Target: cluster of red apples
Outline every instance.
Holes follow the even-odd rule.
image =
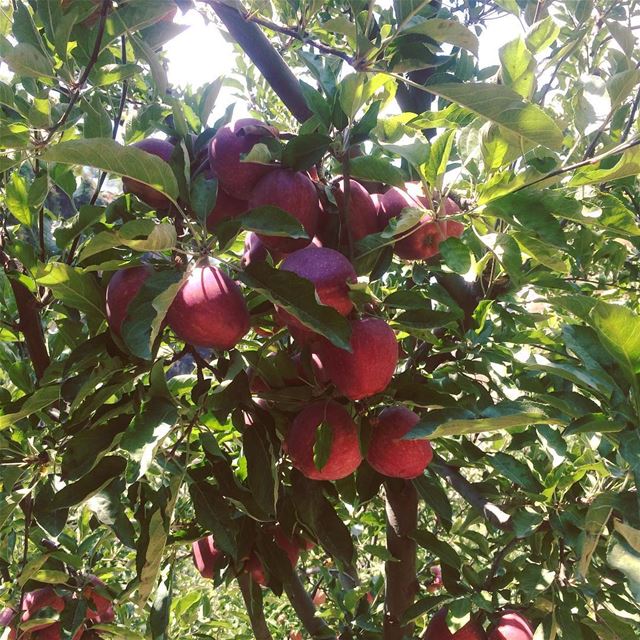
[[[406,191],[393,187],[372,196],[361,183],[351,179],[347,210],[348,234],[339,212],[345,200],[344,181],[339,178],[332,184],[321,183],[313,172],[293,171],[275,163],[265,164],[244,159],[257,144],[279,137],[275,129],[255,119],[242,119],[220,128],[209,143],[207,156],[194,159],[193,174],[218,179],[217,202],[207,218],[207,228],[214,233],[220,223],[262,206],[279,207],[300,222],[309,238],[303,239],[264,234],[248,234],[242,264],[270,258],[280,268],[312,282],[318,300],[349,319],[351,330],[350,351],[343,350],[309,329],[284,309],[274,309],[276,321],[287,327],[298,347],[311,352],[315,366],[314,382],[333,385],[339,396],[355,402],[385,391],[393,376],[398,360],[398,345],[393,329],[380,317],[357,315],[350,294],[350,284],[356,282],[356,270],[345,255],[348,235],[353,243],[383,229],[407,207],[422,209],[425,215],[410,232],[405,232],[395,245],[396,254],[405,260],[428,259],[437,254],[441,240],[462,234],[463,226],[446,215],[460,211],[450,199],[441,204],[442,217],[434,216],[432,201],[411,183]],[[195,347],[230,349],[236,345],[250,329],[250,315],[240,288],[223,270],[207,261],[199,263],[188,275],[166,314],[166,323],[180,339]],[[303,409],[292,421],[284,445],[294,466],[314,480],[337,480],[353,473],[362,461],[358,430],[345,406],[326,396]],[[388,407],[376,417],[366,457],[371,466],[383,475],[408,479],[420,476],[432,458],[431,446],[426,440],[402,440],[420,418],[405,407]],[[106,295],[107,318],[113,333],[120,334],[129,305],[153,270],[149,265],[120,270],[111,278]],[[172,205],[164,195],[148,186],[125,177],[123,188],[159,211],[168,211]],[[314,445],[319,425],[330,425],[332,442],[327,460],[319,468],[314,459]],[[149,138],[135,144],[139,148],[169,162],[175,146],[169,141]]]
[[[83,599],[86,606],[85,621],[73,636],[72,640],[97,640],[101,637],[91,626],[97,624],[114,622],[115,612],[103,582],[94,575],[87,575],[84,586],[75,591],[66,591],[61,594],[58,589],[48,586],[26,592],[22,600],[20,614],[17,609],[7,608],[0,612],[0,627],[10,627],[8,640],[63,640],[62,623],[58,620],[66,607],[79,599]],[[20,631],[16,628],[20,624]]]
[[[523,615],[515,611],[505,611],[491,628],[488,634],[480,623],[473,618],[453,634],[447,624],[447,608],[442,608],[434,615],[424,635],[422,640],[533,640],[534,632],[530,623]]]

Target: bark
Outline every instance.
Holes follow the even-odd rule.
[[[414,627],[413,623],[403,624],[403,617],[406,611],[413,603],[418,590],[416,574],[416,542],[412,537],[417,528],[418,500],[417,492],[411,482],[403,480],[389,480],[385,481],[387,526],[386,533],[388,551],[393,555],[394,560],[385,562],[385,605],[383,634],[384,640],[401,640],[405,637],[412,637]]]
[[[307,120],[312,114],[305,101],[297,79],[283,59],[273,47],[268,39],[257,25],[247,20],[238,10],[227,5],[221,0],[208,0],[208,2],[233,38],[247,54],[266,80],[296,119],[300,122]]]
[[[262,603],[262,598],[261,587],[253,583],[249,574],[242,572],[237,578],[250,620],[252,629],[256,640],[272,640],[272,636],[268,628],[265,618]]]
[[[313,639],[322,640],[336,640],[336,636],[327,625],[324,621],[316,616],[316,609],[309,595],[306,591],[296,572],[292,571],[291,579],[287,581],[283,584],[284,589],[295,611],[307,632]]]

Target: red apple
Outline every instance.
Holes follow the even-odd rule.
[[[373,422],[373,428],[366,459],[374,469],[383,475],[390,477],[410,479],[421,476],[433,456],[431,445],[428,440],[405,440],[401,439],[419,422],[419,416],[405,407],[397,406],[384,409]]]
[[[52,587],[44,587],[26,593],[22,602],[22,614],[21,618],[22,622],[27,622],[36,613],[44,609],[50,608],[57,612],[63,612],[65,605],[63,598],[59,596]]]
[[[114,333],[120,336],[122,325],[127,315],[129,305],[139,292],[147,278],[154,272],[150,266],[137,266],[119,270],[113,275],[107,287],[106,294],[106,314],[108,325]]]
[[[243,162],[242,157],[250,152],[253,147],[265,137],[277,137],[277,130],[256,119],[245,118],[220,128],[211,141],[209,148],[209,160],[212,171],[218,176],[219,182],[228,193],[245,201],[258,180],[274,169],[274,165],[263,164],[255,162]]]
[[[375,233],[378,229],[377,212],[377,208],[371,196],[363,186],[358,182],[351,178],[350,185],[348,216],[348,222],[351,233],[351,238],[354,243],[371,234]],[[334,195],[339,211],[344,203],[344,180],[340,179],[335,184],[334,191]],[[340,244],[344,246],[347,242],[347,235],[346,230],[341,229],[340,236]]]
[[[83,588],[83,596],[88,600],[87,613],[87,619],[97,623],[107,623],[112,622],[115,618],[115,612],[110,598],[98,592],[95,588],[105,591],[107,585],[94,575],[89,575],[88,579],[91,584]]]
[[[408,208],[421,208],[421,203],[404,191],[396,187],[392,187],[380,197],[379,212],[378,210],[379,230],[381,231],[385,229],[392,218],[399,217],[403,209]]]
[[[300,381],[310,384],[318,383],[323,385],[329,382],[327,375],[317,354],[311,353],[310,358],[310,362],[312,377],[309,376],[309,372],[305,368],[301,352],[293,355],[291,360],[294,362],[298,376],[298,385]]]
[[[237,217],[247,212],[248,208],[248,204],[245,200],[241,200],[228,194],[218,185],[216,202],[214,207],[208,215],[206,221],[206,227],[209,232],[213,232],[216,227],[221,221]]]
[[[249,202],[249,209],[265,206],[272,206],[280,208],[290,214],[300,222],[308,235],[308,239],[299,239],[259,234],[262,241],[269,250],[284,253],[289,253],[308,245],[315,234],[317,229],[319,213],[319,201],[315,187],[307,175],[302,172],[295,172],[285,169],[276,169],[259,180],[253,189]]]
[[[194,269],[177,294],[167,313],[167,322],[176,334],[187,343],[197,347],[206,347],[218,349],[229,349],[235,346],[250,329],[250,321],[248,309],[241,291],[236,283],[218,268],[210,266],[201,266]]]
[[[346,257],[337,251],[325,247],[308,246],[289,255],[281,264],[280,269],[291,272],[312,282],[315,288],[317,298],[321,304],[330,306],[344,316],[348,315],[353,308],[353,303],[349,295],[350,290],[347,283],[357,281],[355,269]],[[303,332],[312,332],[308,328],[288,312],[278,308],[277,312],[279,321],[289,327],[293,327]]]
[[[385,390],[392,378],[398,361],[398,344],[392,329],[385,321],[377,318],[366,318],[351,322],[351,352],[338,348],[323,337],[314,343],[312,348],[318,355],[328,377],[342,394],[352,400],[360,400]]]
[[[430,593],[434,593],[442,588],[443,588],[444,584],[442,578],[442,573],[440,565],[435,565],[430,568],[430,571],[434,577],[431,583],[427,584],[427,589]]]
[[[124,193],[133,193],[141,200],[150,206],[159,210],[166,210],[171,204],[170,200],[162,193],[145,184],[132,179],[128,177],[123,177],[122,180]],[[169,163],[175,146],[166,140],[155,138],[147,138],[131,145],[149,154],[154,155],[166,162]]]
[[[432,618],[423,637],[423,640],[486,640],[486,635],[482,627],[476,620],[472,619],[457,631],[453,634],[449,629],[446,621],[447,613],[446,607],[439,610]]]
[[[316,480],[336,480],[348,476],[356,470],[362,459],[357,428],[347,411],[335,401],[327,400],[313,403],[300,412],[293,421],[287,434],[284,447],[292,460],[293,466],[307,477]],[[325,465],[319,470],[314,463],[314,448],[318,428],[323,424],[328,425],[331,431],[331,439],[330,452]]]
[[[62,628],[61,623],[57,622],[38,630],[32,631],[30,635],[32,640],[62,640]],[[84,631],[84,628],[80,634],[81,636]],[[75,635],[74,640],[75,638],[80,636]]]
[[[292,567],[295,567],[299,558],[299,547],[295,540],[290,539],[284,532],[280,526],[276,525],[271,532],[277,545],[285,552],[290,562]],[[250,573],[253,580],[259,585],[264,586],[267,584],[266,575],[264,571],[264,566],[254,550],[253,550],[245,563],[244,569]]]
[[[221,569],[227,563],[226,555],[216,547],[213,535],[210,535],[193,542],[192,547],[192,555],[194,563],[201,576],[207,579],[213,579],[215,573]]]
[[[530,623],[526,618],[516,611],[506,611],[500,618],[497,624],[489,635],[489,640],[533,640],[534,632]]]
[[[274,251],[269,251],[259,236],[253,232],[248,232],[245,239],[243,255],[241,261],[241,266],[246,267],[252,263],[265,262],[270,254],[274,263],[280,262],[281,254]]]

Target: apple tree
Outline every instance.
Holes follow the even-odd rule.
[[[0,520],[0,631],[2,640],[195,637],[547,640],[620,640],[640,637],[640,325],[639,306],[640,190],[638,3],[609,0],[469,0],[464,2],[428,0],[1,0],[0,5]],[[198,89],[169,86],[164,45],[186,29],[176,17],[200,11],[215,42],[234,43],[235,68]],[[520,26],[499,50],[499,65],[485,66],[479,56],[497,19]],[[207,66],[211,52],[193,51],[193,64]]]

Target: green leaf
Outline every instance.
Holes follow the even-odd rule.
[[[0,430],[4,429],[18,421],[35,413],[47,407],[60,399],[60,387],[57,385],[53,385],[39,388],[26,398],[17,411],[9,410],[12,412],[0,415]]]
[[[464,25],[454,20],[448,20],[437,18],[430,18],[426,19],[418,18],[419,22],[412,21],[408,28],[403,29],[402,34],[418,34],[427,36],[439,43],[447,43],[467,50],[477,56],[479,44],[477,36]]]
[[[321,122],[327,127],[331,124],[331,107],[330,105],[320,92],[319,92],[313,87],[300,79],[300,84],[305,101],[313,113],[320,118]]]
[[[112,119],[104,107],[98,94],[96,92],[90,101],[85,101],[84,106],[86,115],[84,119],[83,136],[88,139],[97,138],[107,138],[111,136],[113,127]]]
[[[224,81],[224,76],[220,76],[206,86],[202,92],[198,112],[198,116],[202,124],[206,125],[209,117],[214,108]]]
[[[528,492],[537,494],[542,492],[543,488],[541,484],[536,478],[528,466],[523,462],[502,452],[499,452],[489,457],[489,463],[501,474]]]
[[[44,152],[42,158],[47,161],[73,165],[93,167],[116,175],[129,177],[145,184],[175,200],[178,194],[178,187],[176,179],[168,164],[158,157],[131,146],[123,146],[112,140],[106,139],[74,140],[57,144],[50,147]]]
[[[282,161],[283,165],[297,171],[305,171],[322,160],[332,142],[332,138],[324,134],[318,133],[310,133],[294,137],[288,142],[282,151]]]
[[[531,99],[535,90],[536,80],[535,74],[536,70],[536,61],[534,57],[527,47],[522,37],[518,37],[502,46],[499,51],[502,71],[502,78],[505,84],[510,87],[521,96],[527,99]]]
[[[272,236],[287,237],[299,239],[308,239],[308,235],[301,223],[291,214],[275,206],[265,205],[253,209],[247,213],[235,219],[243,229]]]
[[[368,156],[360,156],[350,160],[349,166],[351,177],[363,180],[378,181],[382,182],[386,184],[403,188],[405,180],[401,170],[394,165],[387,159]]]
[[[535,54],[542,51],[555,42],[560,31],[560,27],[556,23],[550,15],[545,18],[533,24],[526,35],[526,44],[531,53]]]
[[[412,536],[419,546],[431,552],[439,557],[442,562],[450,566],[458,569],[462,567],[462,560],[458,554],[448,543],[441,541],[432,533],[424,529],[419,529],[412,534]]]
[[[455,272],[459,274],[465,274],[470,270],[472,262],[472,256],[467,246],[458,238],[450,237],[439,245],[440,252],[447,266]]]
[[[640,372],[640,317],[626,306],[598,302],[591,312],[591,320],[598,333],[600,340],[609,353],[616,359],[627,373],[633,377]]]
[[[586,514],[583,527],[584,535],[582,539],[582,546],[581,553],[576,568],[576,577],[580,580],[585,580],[594,553],[597,547],[600,538],[616,504],[616,495],[611,493],[605,492],[597,495],[592,501]]]
[[[203,173],[198,175],[194,181],[192,181],[190,189],[190,201],[191,207],[201,225],[205,226],[207,218],[215,206],[217,200],[218,188],[218,182],[216,178],[208,179]]]
[[[318,426],[315,435],[315,439],[313,447],[313,457],[314,465],[320,472],[325,466],[329,459],[333,442],[333,431],[330,424],[324,421]]]
[[[338,93],[339,103],[343,111],[351,121],[352,120],[363,105],[365,100],[364,89],[366,81],[366,74],[354,72],[349,74],[342,79],[338,87]]]
[[[249,287],[264,295],[275,304],[279,306],[302,322],[305,326],[324,336],[337,347],[350,351],[350,323],[334,309],[317,303],[314,285],[308,280],[290,272],[278,270],[265,263],[256,262],[247,266],[244,271],[237,274],[237,278]]]
[[[611,181],[637,175],[640,173],[640,147],[634,146],[633,148],[627,149],[613,166],[609,167],[610,161],[610,156],[595,165],[590,165],[577,171],[569,182],[569,186],[573,187],[596,183]],[[600,168],[604,163],[607,168]]]
[[[144,404],[141,410],[135,417],[123,435],[120,444],[121,448],[130,453],[131,459],[138,464],[137,472],[134,476],[136,480],[145,475],[153,461],[158,448],[166,436],[171,432],[178,418],[177,408],[168,400],[161,398],[154,398],[153,400]]]
[[[470,412],[456,409],[442,409],[429,412],[426,418],[417,423],[405,439],[432,439],[443,437],[481,433],[548,422],[549,418],[540,406],[529,403],[506,401],[493,407],[483,410],[477,418],[470,417]],[[556,423],[560,420],[555,416],[552,421]]]
[[[427,182],[437,189],[441,189],[455,138],[455,130],[450,130],[444,132],[440,135],[432,142],[428,161],[420,167]]]
[[[54,78],[55,74],[50,60],[36,47],[26,42],[21,42],[6,53],[4,57],[4,61],[12,71],[20,76],[39,78],[43,77]]]
[[[105,211],[104,207],[88,205],[83,205],[77,214],[71,218],[63,225],[54,230],[53,234],[55,238],[57,247],[62,249],[68,245],[72,240],[101,219]]]
[[[563,134],[556,121],[539,107],[525,100],[509,87],[487,83],[466,83],[460,84],[448,83],[428,85],[428,91],[463,106],[531,142],[555,150],[561,150],[563,142]]]
[[[512,236],[518,243],[522,249],[526,253],[546,267],[561,274],[568,274],[570,270],[570,265],[566,257],[555,247],[549,245],[549,244],[522,232],[512,232]]]
[[[278,489],[279,485],[277,468],[273,452],[270,444],[262,431],[256,428],[247,428],[243,434],[242,438],[244,454],[247,461],[247,483],[257,503],[265,512],[271,516],[275,514],[278,497]]]
[[[6,184],[5,199],[6,205],[9,210],[18,221],[25,225],[29,226],[33,223],[32,213],[28,203],[28,189],[26,179],[17,172],[13,172],[10,179]]]
[[[129,63],[127,64],[109,64],[93,70],[91,74],[90,79],[93,85],[99,87],[108,86],[122,81],[142,72],[142,68],[138,64]]]
[[[151,514],[145,522],[138,544],[136,559],[139,581],[137,606],[144,607],[155,586],[160,569],[178,495],[184,477],[183,473],[170,476],[169,485],[161,490],[162,502]]]
[[[640,553],[636,551],[620,536],[614,534],[607,556],[607,563],[613,568],[618,570],[624,574],[628,582],[630,590],[636,600],[640,600]]]
[[[67,485],[53,496],[50,509],[55,510],[62,509],[78,505],[84,502],[102,489],[114,479],[120,477],[125,471],[128,462],[122,457],[114,455],[105,457],[93,468],[89,474],[72,483]]]
[[[94,274],[84,272],[79,268],[70,266],[64,263],[51,262],[45,265],[40,265],[36,273],[35,278],[39,285],[48,287],[55,298],[68,305],[85,313],[90,316],[104,318],[104,295]]]

